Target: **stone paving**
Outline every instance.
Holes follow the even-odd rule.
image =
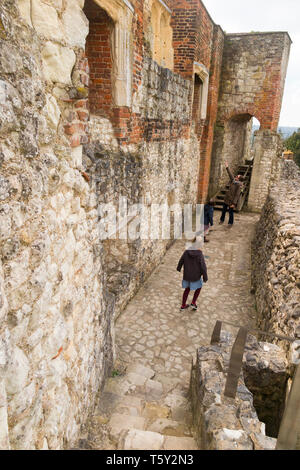
[[[209,236],[210,242],[204,245],[209,280],[204,286],[198,301],[198,311],[188,310],[180,311],[182,293],[181,284],[182,274],[176,271],[178,262],[185,248],[185,241],[177,241],[166,254],[162,262],[117,319],[115,327],[117,359],[113,376],[108,379],[99,399],[93,415],[84,430],[78,445],[80,449],[133,450],[186,450],[198,448],[193,432],[190,402],[188,394],[192,361],[195,361],[197,348],[210,343],[212,331],[217,320],[228,321],[248,327],[255,326],[255,305],[254,298],[250,291],[250,245],[258,215],[243,213],[237,215],[234,227],[230,231],[226,225],[218,225],[219,213],[215,212],[215,226]],[[226,325],[226,329],[236,334],[238,330]]]
[[[235,215],[235,225],[229,230],[227,224],[219,225],[219,212],[215,210],[215,225],[209,235],[210,242],[205,244],[203,250],[206,260],[209,280],[203,287],[198,302],[198,311],[188,310],[180,311],[182,292],[181,286],[182,274],[176,271],[177,264],[185,248],[185,241],[179,240],[169,250],[161,263],[116,321],[116,341],[118,358],[126,364],[136,360],[155,370],[157,376],[180,377],[183,383],[188,384],[192,360],[199,346],[209,344],[213,328],[217,320],[229,321],[242,326],[255,326],[255,298],[250,292],[250,244],[254,234],[255,225],[259,218],[256,214],[242,213]],[[226,329],[236,334],[238,329],[226,325]],[[192,292],[187,302],[192,300]]]

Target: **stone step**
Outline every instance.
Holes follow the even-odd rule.
[[[138,416],[132,416],[124,414],[113,413],[107,425],[108,429],[109,435],[112,441],[117,444],[122,433],[123,432],[132,429],[140,430],[144,430],[146,426],[146,422],[145,418]]]
[[[191,433],[185,423],[165,418],[158,418],[150,424],[146,426],[146,430],[159,433],[164,435],[178,437],[191,437]]]
[[[165,436],[159,433],[150,431],[143,431],[136,429],[132,429],[127,432],[123,433],[120,439],[118,446],[118,450],[197,450],[198,448],[196,443],[194,439],[190,437],[183,437]]]
[[[144,375],[138,374],[134,372],[130,372],[122,377],[116,377],[108,379],[104,389],[104,393],[111,393],[115,395],[123,396],[128,395],[132,395],[149,400],[156,400],[160,399],[164,392],[162,383],[151,379]]]
[[[154,371],[150,368],[143,365],[139,363],[132,363],[127,367],[126,371],[127,375],[129,373],[134,373],[139,375],[144,376],[149,379],[153,379],[155,375],[155,371]]]

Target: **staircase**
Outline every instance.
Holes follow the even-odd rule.
[[[124,375],[109,378],[100,397],[98,405],[91,419],[82,431],[82,435],[77,445],[77,449],[96,450],[197,450],[198,448],[191,431],[192,418],[187,395],[188,391],[182,387],[180,380],[156,375],[153,370],[135,362],[129,366]]]
[[[240,165],[235,174],[236,175],[240,174],[240,175],[244,176],[245,180],[243,183],[243,189],[239,201],[237,208],[236,207],[235,212],[240,212],[244,205],[247,200],[249,192],[253,165],[253,161],[246,161],[244,165]],[[225,195],[228,190],[230,185],[229,184],[220,190],[218,192],[214,197],[215,203],[214,210],[222,210],[224,201]]]

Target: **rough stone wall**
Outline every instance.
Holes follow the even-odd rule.
[[[270,331],[298,339],[291,348],[289,342],[276,340],[288,353],[289,361],[293,363],[299,359],[300,349],[300,287],[299,283],[300,275],[300,231],[299,192],[300,172],[293,161],[282,161],[283,168],[281,178],[272,188],[263,209],[260,221],[257,227],[252,249],[252,282],[256,297],[258,322],[261,329],[265,331]]]
[[[0,203],[1,250],[0,275],[1,282],[0,313],[0,441],[3,448],[30,449],[60,449],[72,445],[114,360],[114,318],[160,260],[170,241],[153,239],[129,242],[121,240],[99,241],[99,204],[107,202],[118,204],[119,196],[127,197],[129,203],[143,202],[149,207],[152,202],[195,203],[197,199],[197,173],[202,177],[198,197],[205,198],[210,164],[210,152],[216,115],[224,36],[221,28],[215,26],[200,1],[168,2],[168,6],[174,9],[171,20],[174,28],[175,73],[156,64],[151,57],[147,41],[150,1],[97,0],[97,18],[109,17],[110,28],[89,20],[83,12],[84,0],[2,0],[0,7]],[[201,62],[210,74],[207,117],[196,132],[191,122],[194,73],[194,62]],[[188,64],[179,65],[186,52],[183,46],[187,37],[189,44]],[[101,63],[99,53],[106,59]]]
[[[88,30],[87,22],[80,8],[81,2],[69,2],[49,4],[36,0],[30,3],[4,0],[0,7],[2,34],[0,45],[0,72],[1,106],[0,129],[1,201],[1,330],[1,445],[15,449],[59,449],[76,439],[80,425],[93,405],[95,396],[112,362],[112,307],[103,290],[102,249],[98,238],[97,219],[97,202],[94,188],[90,186],[83,171],[80,147],[73,147],[65,131],[70,113],[80,101],[71,97],[74,90],[71,73]]]
[[[119,208],[119,196],[127,197],[128,205],[143,203],[150,209],[151,203],[160,204],[171,201],[171,204],[196,203],[197,191],[197,179],[194,172],[198,167],[199,152],[198,141],[195,135],[188,136],[190,117],[189,98],[191,91],[191,83],[161,67],[149,58],[144,56],[141,86],[133,101],[133,111],[138,116],[144,138],[143,142],[120,150],[113,131],[105,134],[108,119],[93,115],[90,122],[91,143],[85,147],[85,152],[93,157],[93,162],[87,160],[86,168],[89,175],[99,181],[97,197],[100,204],[110,202]],[[117,294],[118,312],[157,264],[165,252],[170,240],[141,240],[137,242],[115,240],[105,242],[106,263],[108,277],[115,282],[109,284],[109,289]],[[182,167],[182,158],[186,163]]]
[[[262,209],[267,198],[272,183],[278,179],[280,172],[280,161],[283,149],[281,137],[275,132],[267,130],[260,130],[255,132],[255,139],[253,147],[254,160],[253,165],[251,181],[248,200],[248,209],[254,212],[260,212]]]
[[[106,115],[89,115],[93,101],[89,101],[89,49],[85,50],[85,39],[89,31],[88,22],[82,11],[83,1],[77,0],[52,4],[38,0],[24,1],[5,0],[1,5],[0,77],[1,253],[1,359],[0,438],[2,448],[25,449],[60,449],[71,445],[94,402],[95,397],[112,365],[114,353],[114,317],[160,260],[170,241],[145,240],[141,242],[99,241],[98,212],[99,202],[117,202],[119,195],[126,196],[129,202],[161,203],[168,199],[177,202],[196,202],[199,149],[197,137],[189,134],[191,82],[159,66],[149,58],[142,56],[143,40],[142,3],[136,2],[136,14],[132,23],[134,37],[132,109],[125,106],[107,108]],[[82,144],[87,146],[82,160]]]
[[[218,121],[224,121],[236,115],[247,114],[254,116],[260,121],[262,129],[277,130],[281,107],[282,97],[291,42],[289,35],[283,32],[277,33],[266,33],[232,34],[226,35],[223,60],[221,89],[219,106]]]
[[[194,430],[198,440],[199,449],[208,450],[274,450],[276,445],[276,439],[269,434],[274,425],[278,432],[278,420],[281,416],[281,407],[285,397],[285,389],[288,377],[287,362],[282,350],[278,346],[267,343],[259,342],[252,335],[248,335],[244,353],[242,373],[239,378],[236,398],[225,397],[224,393],[231,350],[233,345],[234,339],[230,333],[222,333],[219,344],[199,348],[197,352],[197,361],[192,369],[190,390],[194,423]],[[265,405],[264,411],[268,410],[264,414],[261,409],[261,404]]]

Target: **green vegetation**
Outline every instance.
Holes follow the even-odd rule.
[[[300,167],[300,128],[295,132],[288,138],[284,141],[284,145],[286,149],[292,151],[294,154],[295,161],[298,166]]]

